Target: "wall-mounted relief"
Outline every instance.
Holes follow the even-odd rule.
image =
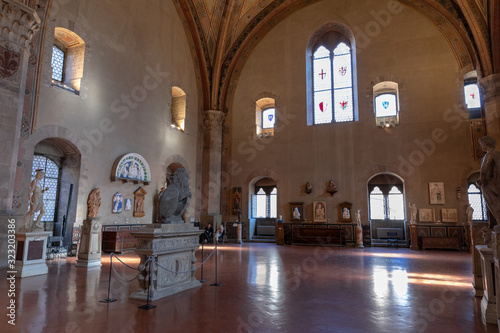
[[[126,211],[130,211],[132,208],[132,199],[125,199],[125,205],[124,210]]]
[[[430,204],[445,204],[444,182],[429,182],[429,192]]]
[[[121,213],[123,208],[123,196],[118,192],[114,194],[113,199],[112,209],[112,213]]]
[[[453,223],[454,222],[458,222],[457,209],[441,209],[441,216],[442,222],[449,222]]]
[[[290,220],[295,221],[303,220],[304,212],[304,208],[303,210],[304,204],[303,202],[290,202]]]
[[[145,195],[148,193],[143,189],[145,188],[140,187],[139,189],[134,192],[134,211],[133,216],[136,217],[143,217],[145,216],[144,205]]]
[[[352,215],[351,211],[352,207],[352,204],[348,202],[343,202],[339,204],[338,208],[338,212],[339,216],[338,218],[340,222],[352,222]]]
[[[241,194],[242,190],[241,187],[233,187],[232,192],[232,197],[231,201],[232,213],[234,215],[238,215],[238,213],[241,209]]]
[[[326,216],[326,201],[314,201],[313,204],[313,222],[325,222],[327,221]]]
[[[134,153],[130,153],[121,156],[113,163],[111,179],[113,181],[120,180],[124,182],[128,182],[130,181],[136,184],[140,182],[144,183],[144,185],[148,185],[151,180],[151,175],[149,166],[147,162],[141,155]]]
[[[422,222],[435,222],[435,213],[434,209],[430,209],[422,208],[423,209],[419,209],[419,221]]]

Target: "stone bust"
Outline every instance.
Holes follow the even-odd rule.
[[[189,180],[187,172],[184,168],[179,168],[171,175],[169,183],[159,198],[159,223],[175,224],[179,224],[183,223],[182,216],[189,203],[191,197],[191,193],[189,189]]]
[[[500,151],[496,150],[496,141],[494,137],[485,136],[479,139],[482,150],[486,153],[483,158],[480,171],[480,178],[477,182],[477,185],[481,187],[482,191],[487,207],[489,214],[490,226],[491,230],[497,223],[500,219]]]

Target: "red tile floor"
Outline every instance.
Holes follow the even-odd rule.
[[[295,246],[277,246],[273,244],[246,243],[241,245],[225,244],[219,246],[218,263],[218,287],[210,286],[215,276],[213,257],[204,265],[204,278],[209,279],[202,286],[153,302],[157,307],[151,310],[137,309],[146,302],[128,299],[128,295],[138,287],[137,280],[130,283],[120,281],[113,273],[111,293],[118,301],[107,305],[98,301],[107,298],[109,256],[104,254],[102,269],[90,270],[75,267],[75,258],[48,260],[49,271],[48,275],[19,279],[16,283],[16,327],[10,326],[4,313],[0,323],[0,332],[92,332],[346,332],[350,333],[361,332],[498,332],[497,326],[484,324],[481,320],[480,299],[473,297],[471,283],[471,262],[469,253],[449,251],[412,251],[408,249],[368,248],[362,249]],[[7,305],[7,281],[3,278],[0,282],[0,305],[4,312]],[[135,276],[134,271],[112,260],[118,273],[129,280]],[[119,256],[128,264],[137,265],[139,259],[132,253]],[[205,257],[212,247],[205,247]]]

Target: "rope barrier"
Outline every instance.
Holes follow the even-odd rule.
[[[114,256],[118,261],[127,267],[135,270],[138,270],[138,268],[130,266],[125,263],[118,257],[112,252],[111,253],[110,257],[111,256],[110,260],[112,261],[112,257]]]
[[[138,277],[145,268],[147,263],[151,260],[151,256],[144,264],[144,265],[143,269],[139,271],[137,275],[133,278],[129,280],[122,278],[116,270],[113,264],[112,258],[113,254],[116,258],[116,254],[115,256],[113,252],[110,256],[110,263],[111,267],[118,278],[124,282],[128,283],[138,278]],[[124,263],[119,259],[118,259],[121,263],[128,267],[133,269],[138,270],[138,268],[133,268],[129,266]]]

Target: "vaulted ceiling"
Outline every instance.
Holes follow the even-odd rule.
[[[250,51],[268,31],[284,18],[300,8],[321,1],[351,1],[349,0],[174,0],[193,45],[203,90],[203,105],[205,109],[224,110],[228,96],[243,64]],[[416,10],[431,20],[447,39],[455,55],[460,68],[469,69],[477,69],[483,77],[500,71],[500,15],[499,0],[398,0],[402,3]]]

